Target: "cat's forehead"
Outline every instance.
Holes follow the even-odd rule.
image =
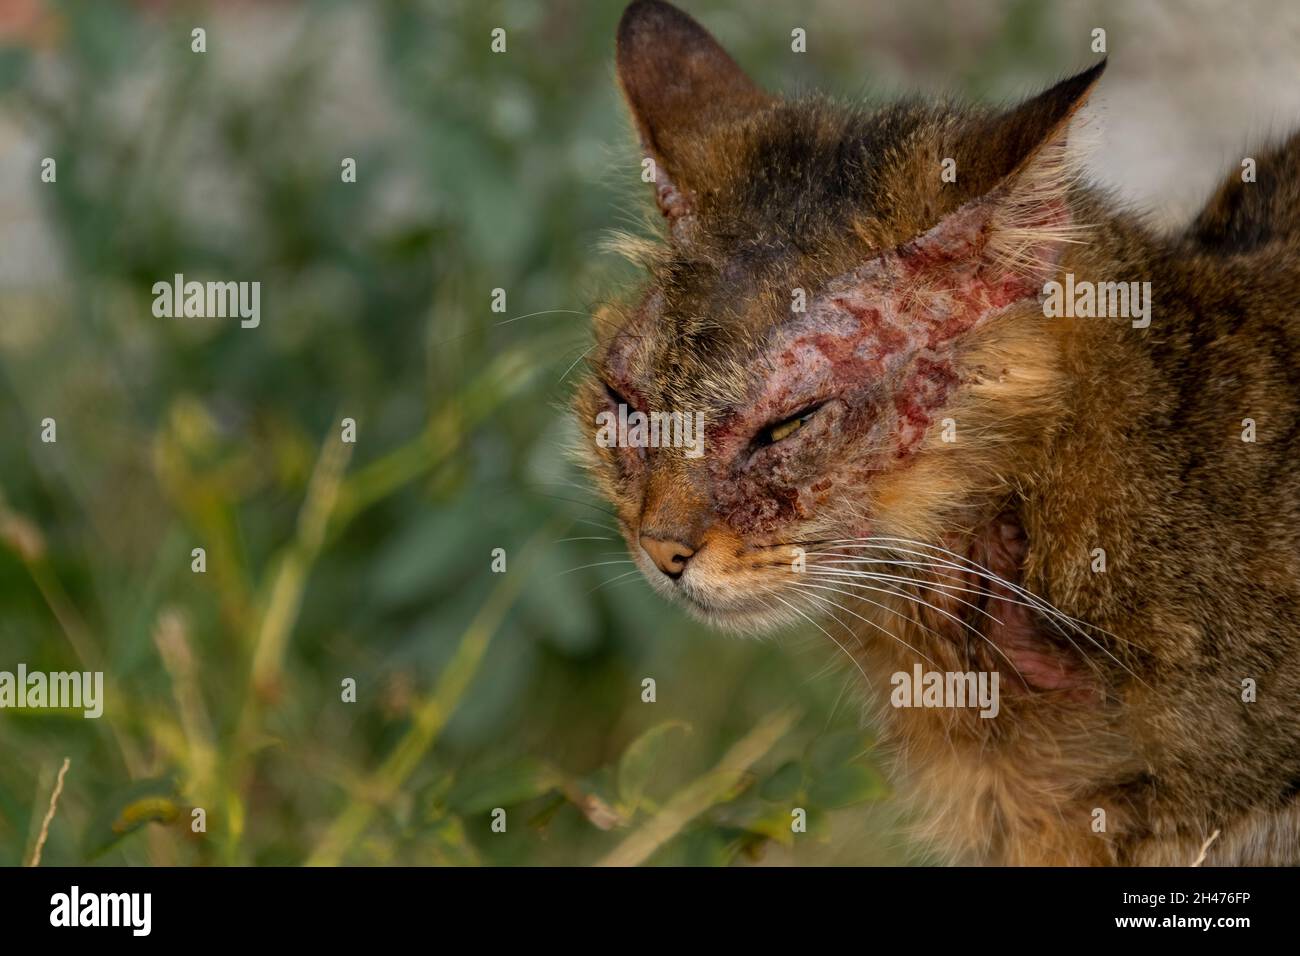
[[[738,315],[711,311],[703,300],[690,307],[678,299],[671,303],[662,290],[651,288],[625,323],[613,334],[606,348],[603,363],[607,376],[619,387],[656,406],[716,410],[742,402],[760,368],[756,366],[770,334],[759,321],[748,324],[739,320]]]
[[[932,172],[958,117],[936,104],[905,100],[876,110],[848,108],[817,97],[780,103],[768,110],[744,118],[706,152],[712,167],[707,175],[713,186],[698,198],[698,240],[722,252],[744,253],[745,248],[788,245],[811,251],[857,220],[903,221],[905,230],[938,180]]]
[[[700,198],[685,238],[675,238],[652,268],[646,288],[608,346],[605,364],[610,376],[658,402],[714,408],[743,404],[758,383],[782,371],[773,361],[788,330],[801,324],[801,315],[842,276],[918,234],[959,201],[957,194],[937,195],[938,174],[926,177],[915,169],[920,157],[931,160],[945,136],[949,119],[935,107],[900,104],[873,114],[844,110],[816,101],[788,104],[749,118],[728,139],[731,151],[713,172],[714,188]]]
[[[765,379],[781,371],[774,359],[794,329],[807,323],[807,311],[836,275],[851,268],[860,259],[854,256],[812,257],[787,242],[772,240],[748,243],[731,255],[702,258],[698,251],[678,255],[656,272],[653,280],[609,340],[602,359],[606,374],[619,388],[655,404],[715,411],[744,404]]]

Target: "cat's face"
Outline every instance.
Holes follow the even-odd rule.
[[[805,563],[865,535],[939,538],[956,524],[972,525],[994,504],[989,458],[976,447],[958,455],[943,434],[967,425],[995,438],[1000,422],[985,390],[1015,373],[1002,366],[1004,334],[1035,301],[1035,275],[1059,252],[1064,209],[1043,186],[1055,172],[1056,156],[1030,172],[1027,162],[1070,113],[1093,78],[1077,79],[1001,119],[914,105],[870,116],[814,102],[782,104],[759,92],[695,23],[664,4],[640,3],[631,8],[620,31],[619,74],[649,157],[654,160],[659,204],[671,227],[672,240],[648,261],[650,281],[628,304],[601,311],[590,375],[579,388],[576,406],[592,470],[615,509],[631,553],[652,584],[714,623],[742,627],[789,621],[801,614],[789,593]],[[959,186],[942,176],[946,157],[957,166]]]

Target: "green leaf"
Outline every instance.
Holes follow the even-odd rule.
[[[762,784],[759,793],[762,799],[773,802],[790,800],[794,798],[801,788],[803,781],[803,768],[799,761],[791,761],[786,763],[779,768]]]
[[[435,582],[446,580],[455,581],[462,575],[466,554],[482,555],[485,565],[490,548],[483,542],[481,514],[471,507],[461,509],[432,510],[414,518],[390,538],[372,565],[369,592],[384,608],[417,600],[428,592]]]
[[[817,777],[844,766],[870,750],[872,743],[871,739],[861,731],[854,730],[836,731],[819,737],[810,743],[804,756],[813,776]]]
[[[814,782],[809,791],[809,802],[820,809],[836,809],[880,798],[888,794],[888,789],[879,773],[872,767],[862,764],[851,764],[834,770]]]
[[[825,843],[830,839],[831,831],[828,812],[824,809],[810,806],[806,810],[806,832],[800,837]]]
[[[681,865],[699,867],[719,867],[729,865],[736,852],[729,845],[730,841],[727,834],[717,829],[702,827],[690,832],[683,838],[679,852],[681,857]]]
[[[534,758],[525,758],[515,763],[465,780],[452,790],[447,802],[464,816],[488,812],[495,808],[516,805],[542,795],[563,785],[565,776],[552,766]]]
[[[569,803],[563,792],[556,792],[544,806],[528,820],[528,826],[540,830],[545,830],[550,824],[560,810]]]
[[[729,768],[711,770],[691,784],[685,792],[689,792],[699,801],[711,807],[729,803],[750,789],[755,781],[754,775],[748,771],[737,772]]]
[[[588,569],[589,575],[566,572],[587,562],[574,556],[548,553],[539,555],[533,573],[521,594],[518,609],[518,617],[550,644],[571,655],[589,654],[600,642],[599,625],[587,595],[593,586],[612,577],[609,568]]]
[[[771,840],[787,847],[793,845],[795,835],[792,829],[792,806],[780,805],[764,809],[762,813],[745,822],[744,826],[747,831]]]
[[[669,732],[679,729],[690,734],[690,726],[681,720],[672,720],[655,726],[646,731],[627,748],[619,762],[617,787],[620,800],[627,815],[631,815],[642,802],[646,788],[654,772]]]

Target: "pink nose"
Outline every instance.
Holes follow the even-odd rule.
[[[684,571],[688,560],[696,552],[692,548],[677,541],[660,539],[641,535],[639,542],[642,548],[664,574],[673,579],[679,578]]]

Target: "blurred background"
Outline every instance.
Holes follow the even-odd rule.
[[[636,279],[600,242],[610,229],[640,229],[648,196],[613,79],[612,40],[622,4],[589,0],[411,0],[202,3],[0,1],[0,523],[0,670],[104,671],[105,716],[49,709],[0,710],[0,865],[30,861],[63,759],[70,758],[42,864],[887,864],[927,862],[906,837],[906,807],[893,804],[847,666],[819,632],[753,641],[709,633],[654,597],[627,563],[609,514],[565,456],[577,436],[563,409],[595,304]],[[1289,2],[1080,3],[695,0],[684,5],[768,88],[878,100],[913,91],[1010,101],[1094,61],[1091,30],[1104,27],[1112,64],[1094,102],[1093,175],[1160,226],[1177,227],[1248,148],[1300,121],[1300,16]],[[261,326],[244,330],[235,319],[156,319],[151,286],[174,276],[262,282]],[[808,833],[791,834],[791,807],[807,809]],[[790,52],[793,28],[807,30],[808,53]],[[340,441],[341,419],[356,420],[356,443]],[[41,442],[45,418],[56,420],[57,442]],[[493,809],[506,810],[506,833],[492,832]],[[505,313],[490,310],[496,288],[507,290]],[[194,28],[205,29],[206,53],[192,52]],[[505,550],[506,573],[491,572],[494,549]],[[506,30],[506,52],[491,52],[496,27]]]

